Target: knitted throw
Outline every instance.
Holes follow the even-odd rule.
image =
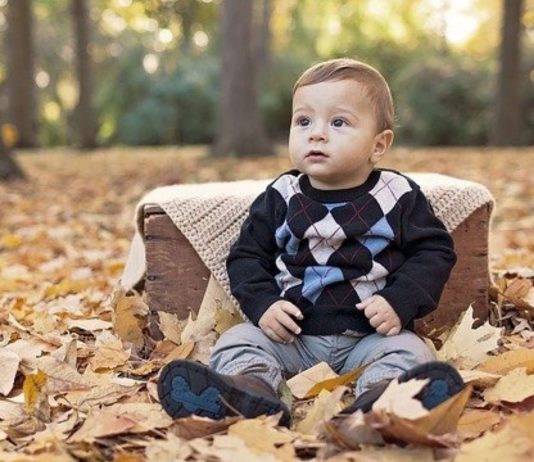
[[[209,270],[237,307],[237,301],[231,296],[228,276],[226,272],[225,261],[231,247],[248,212],[248,208],[255,197],[260,194],[271,180],[247,180],[242,181],[168,186],[159,188],[148,193],[141,199],[136,208],[136,231],[120,283],[123,288],[128,290],[134,287],[144,276],[146,266],[144,245],[142,241],[144,220],[143,210],[145,205],[152,204],[160,206],[191,244]],[[486,204],[493,208],[494,200],[487,188],[480,184],[438,174],[414,173],[408,175],[419,185],[431,204],[435,213],[443,222],[450,233],[477,209]]]

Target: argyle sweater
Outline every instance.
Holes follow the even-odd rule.
[[[308,177],[295,170],[282,174],[252,203],[249,215],[243,224],[239,237],[230,250],[227,266],[232,292],[246,315],[256,326],[265,311],[277,300],[288,300],[301,309],[304,319],[298,322],[304,334],[316,335],[347,334],[364,334],[374,332],[366,317],[355,305],[374,294],[382,295],[398,314],[404,328],[413,329],[413,320],[427,314],[436,308],[444,286],[456,261],[452,239],[442,223],[435,215],[418,185],[405,176],[392,170],[374,169],[363,185],[345,190],[318,190],[311,185]]]

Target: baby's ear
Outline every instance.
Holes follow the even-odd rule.
[[[378,163],[383,157],[392,144],[394,137],[394,133],[391,129],[386,129],[376,135],[374,144],[373,151],[371,158],[371,162],[374,164]]]

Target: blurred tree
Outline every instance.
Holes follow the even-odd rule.
[[[9,107],[9,119],[15,126],[18,132],[18,147],[35,147],[37,136],[36,103],[34,72],[33,18],[32,13],[32,0],[9,0],[7,7],[7,44],[8,60],[7,64]]]
[[[253,2],[257,9],[254,13],[255,21],[257,24],[254,28],[257,32],[254,37],[254,40],[256,52],[256,63],[257,75],[260,77],[267,72],[270,66],[271,52],[271,29],[270,25],[273,9],[272,0],[263,0],[260,2]]]
[[[252,42],[252,23],[253,3],[249,0],[223,0],[220,5],[221,23],[221,56],[222,60],[221,77],[221,95],[219,109],[219,124],[215,143],[213,147],[213,154],[217,156],[233,155],[242,156],[272,154],[272,145],[268,139],[260,119],[260,113],[258,105],[256,83],[256,60]]]
[[[76,72],[78,80],[78,101],[75,110],[75,125],[79,144],[82,149],[94,149],[97,145],[97,123],[92,102],[93,92],[93,79],[90,49],[90,34],[91,26],[88,11],[88,0],[73,0],[71,5],[72,11],[73,26],[76,46]]]
[[[521,50],[521,22],[523,7],[523,0],[502,0],[502,15],[501,40],[499,62],[500,67],[497,86],[494,122],[491,141],[495,145],[509,145],[513,146],[521,144],[521,98],[520,94]]]
[[[20,179],[24,178],[24,174],[22,170],[16,162],[12,156],[8,146],[4,143],[3,134],[3,130],[0,130],[0,181],[7,181],[16,179]],[[3,128],[3,126],[0,118],[0,127]]]

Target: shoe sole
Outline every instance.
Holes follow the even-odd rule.
[[[412,379],[430,379],[429,383],[414,397],[420,400],[423,406],[428,409],[436,406],[438,401],[442,402],[458,393],[463,389],[465,385],[459,373],[449,364],[437,361],[431,361],[417,366],[410,370],[403,373],[397,378],[399,383],[406,382]],[[370,411],[375,401],[380,397],[387,387],[388,383],[383,383],[371,388],[357,397],[353,404],[349,406],[340,412],[341,415],[351,414],[358,409],[365,413]],[[445,393],[437,397],[433,394],[432,381],[436,382],[443,381],[447,387]]]
[[[266,414],[274,414],[281,411],[287,412],[280,403],[238,388],[232,385],[221,376],[202,364],[181,360],[177,360],[165,366],[161,373],[157,388],[160,402],[166,412],[173,418],[187,417],[193,414],[214,419],[221,419],[229,415],[242,415],[247,418],[251,418]]]
[[[405,382],[412,379],[431,379],[428,383],[415,398],[419,399],[425,408],[429,409],[436,406],[436,397],[433,393],[434,385],[441,381],[443,385],[441,390],[442,394],[438,400],[442,402],[458,393],[464,388],[465,384],[457,370],[453,367],[446,363],[437,361],[434,361],[422,364],[406,372],[399,377],[399,382]]]

